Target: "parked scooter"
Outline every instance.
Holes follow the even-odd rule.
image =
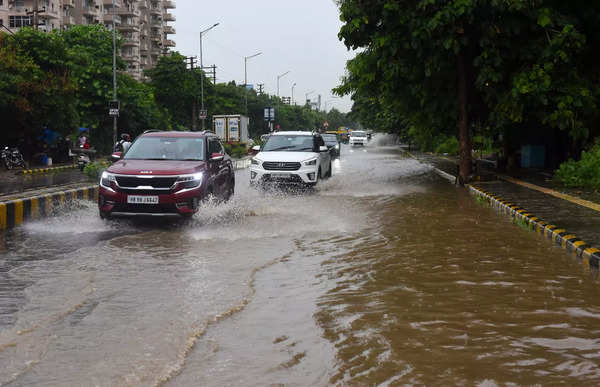
[[[14,147],[15,148],[4,147],[0,153],[0,157],[6,169],[10,170],[16,167],[20,167],[25,168],[25,163],[23,157],[20,152],[18,148]]]

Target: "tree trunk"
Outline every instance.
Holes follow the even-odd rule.
[[[459,120],[458,124],[459,130],[460,154],[459,171],[458,182],[462,185],[468,182],[469,177],[471,173],[472,160],[472,156],[471,152],[472,148],[471,139],[469,131],[468,102],[467,84],[468,78],[465,62],[464,52],[459,52],[457,55],[458,95],[459,107]]]

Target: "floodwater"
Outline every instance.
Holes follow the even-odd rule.
[[[0,237],[0,384],[11,386],[185,386],[282,385],[293,386],[437,384],[494,386],[508,384],[597,384],[600,380],[600,302],[595,276],[573,258],[537,235],[522,229],[433,174],[428,166],[406,158],[383,137],[376,137],[367,148],[344,148],[341,160],[333,162],[334,176],[311,191],[260,192],[247,187],[247,171],[238,172],[235,198],[226,204],[208,203],[190,223],[167,224],[100,220],[94,205],[82,203],[76,210],[57,217],[27,224]]]

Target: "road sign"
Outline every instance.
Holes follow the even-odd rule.
[[[275,117],[275,109],[272,107],[265,107],[264,110],[264,120],[267,121],[274,121]]]
[[[120,102],[121,101],[116,100],[112,100],[110,101],[109,102],[109,116],[115,116],[115,117],[119,116]]]
[[[323,125],[324,127],[328,127],[329,125],[328,121],[324,121]]]
[[[199,118],[202,119],[206,119],[207,117],[207,110],[200,110],[199,114]]]

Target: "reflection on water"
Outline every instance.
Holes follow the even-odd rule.
[[[205,203],[197,216],[189,222],[101,221],[93,204],[83,205],[76,211],[25,225],[2,236],[0,251],[0,384],[20,385],[249,385],[506,384],[593,384],[598,378],[600,304],[595,296],[596,284],[577,262],[532,233],[521,230],[474,201],[464,191],[438,180],[427,166],[401,156],[391,139],[378,137],[367,148],[343,148],[342,157],[333,163],[334,178],[320,182],[316,189],[297,192],[249,189],[247,171],[238,171],[235,199],[225,203]]]

